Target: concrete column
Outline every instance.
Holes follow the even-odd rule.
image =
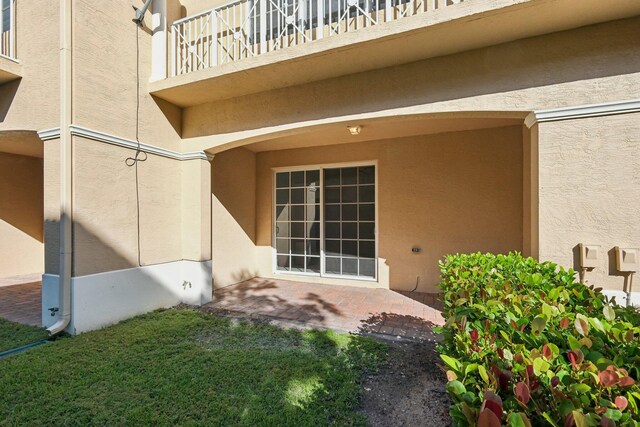
[[[187,260],[202,261],[211,260],[211,165],[209,161],[201,160],[182,161],[182,258]]]
[[[538,228],[539,220],[539,182],[538,175],[539,171],[538,158],[538,124],[534,124],[530,130],[527,126],[523,126],[523,255],[539,258],[539,232]]]
[[[190,160],[182,162],[182,260],[183,266],[182,279],[186,287],[182,300],[188,304],[199,305],[210,302],[212,298],[212,234],[211,225],[212,221],[211,188],[211,162],[206,160]]]
[[[152,7],[152,49],[152,69],[150,81],[157,81],[167,78],[167,37],[166,0],[154,0]]]

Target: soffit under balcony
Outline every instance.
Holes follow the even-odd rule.
[[[0,153],[5,153],[25,156],[43,158],[43,143],[35,131],[0,131]]]
[[[15,61],[0,55],[0,85],[11,81],[22,77],[21,65]]]

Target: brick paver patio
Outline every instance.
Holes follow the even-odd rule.
[[[296,325],[333,329],[341,331],[376,334],[413,339],[429,340],[438,338],[431,330],[433,326],[442,325],[444,321],[439,310],[440,305],[436,294],[427,294],[391,291],[391,290],[315,284],[295,281],[264,279],[257,278],[217,290],[213,294],[213,302],[203,308],[208,311],[229,313],[240,316],[269,318]]]
[[[376,334],[413,339],[437,339],[432,330],[432,326],[441,325],[444,321],[440,313],[440,303],[436,294],[415,293],[377,289],[317,284],[285,280],[261,279],[257,278],[214,291],[213,302],[203,308],[208,311],[230,313],[239,317],[266,318],[295,326],[325,328],[343,331]],[[0,285],[0,317],[16,322],[39,326],[41,322],[41,282]]]
[[[41,281],[28,283],[5,285],[0,287],[0,317],[4,318],[11,321],[38,326],[41,326]]]

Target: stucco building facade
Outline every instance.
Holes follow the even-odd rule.
[[[635,0],[502,0],[318,1],[244,0],[228,3],[211,0],[153,0],[139,27],[131,19],[145,1],[87,0],[39,1],[3,0],[6,6],[0,78],[0,277],[43,274],[43,323],[49,327],[67,315],[69,332],[91,330],[152,309],[179,303],[205,304],[214,289],[255,277],[291,278],[320,283],[437,292],[438,260],[448,253],[478,251],[500,252],[517,251],[570,268],[580,268],[578,244],[598,247],[597,266],[586,271],[584,279],[625,301],[629,274],[616,270],[614,247],[639,248],[640,240],[640,4]]]

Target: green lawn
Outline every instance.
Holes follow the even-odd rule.
[[[360,395],[360,380],[365,372],[374,370],[386,356],[386,347],[373,339],[328,331],[298,331],[234,322],[190,310],[167,310],[138,317],[105,329],[59,340],[0,361],[0,425],[261,425],[272,426],[363,425],[366,420],[354,411]]]
[[[0,352],[2,352],[18,347],[33,343],[42,339],[46,339],[48,335],[45,329],[11,322],[0,317]]]

